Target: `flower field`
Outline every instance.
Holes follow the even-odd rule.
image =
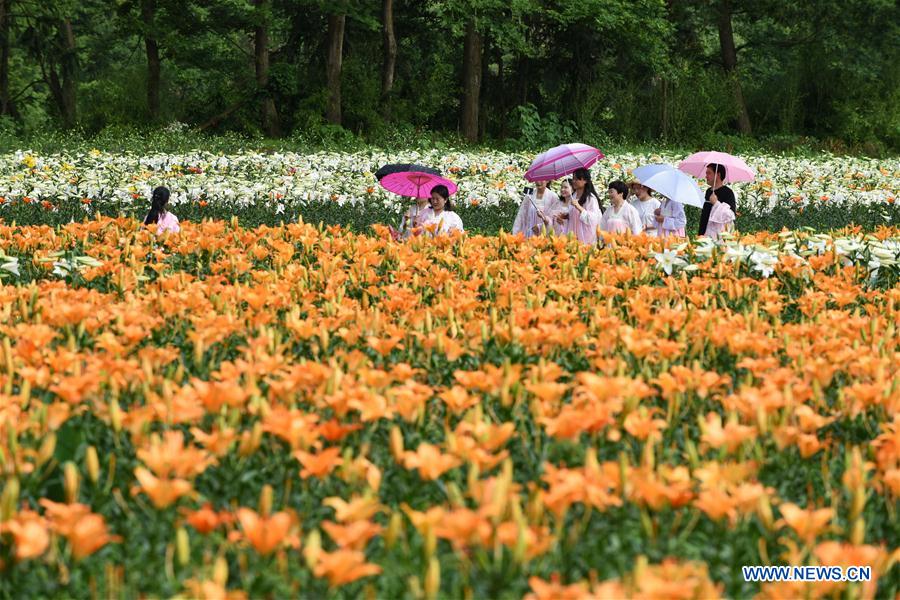
[[[43,156],[26,150],[0,157],[0,218],[24,224],[64,223],[94,215],[145,214],[151,189],[160,184],[172,188],[172,208],[181,219],[228,218],[235,214],[247,225],[293,222],[301,214],[306,222],[348,225],[361,232],[373,224],[395,221],[402,210],[399,198],[382,190],[372,175],[381,165],[394,162],[413,162],[434,166],[457,182],[461,190],[456,200],[467,229],[489,234],[512,227],[531,154],[433,149],[399,154],[375,150],[355,153],[323,152],[314,154],[245,152],[225,155],[199,151],[185,154],[116,154],[97,151]],[[769,230],[805,226],[822,231],[854,223],[869,228],[900,223],[900,204],[895,200],[900,186],[900,160],[824,156],[813,158],[757,156],[744,158],[759,173],[755,183],[735,185],[739,204],[739,224],[744,231]],[[630,171],[643,164],[658,162],[677,164],[683,155],[611,153],[591,170],[600,187],[615,179],[631,180]],[[700,212],[689,208],[688,217],[694,221]]]
[[[186,223],[178,235],[158,238],[129,218],[99,218],[61,226],[0,224],[2,339],[0,358],[0,459],[4,477],[0,505],[0,595],[138,597],[622,598],[805,597],[895,598],[900,590],[900,329],[900,229],[746,235],[718,246],[701,242],[661,247],[659,241],[608,237],[600,248],[561,238],[525,241],[505,234],[397,242],[308,223],[244,228],[236,219]],[[871,565],[873,580],[866,583],[746,583],[742,564]]]

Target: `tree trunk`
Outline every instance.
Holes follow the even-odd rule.
[[[341,125],[342,120],[341,113],[341,85],[342,51],[345,23],[345,15],[328,15],[328,49],[326,65],[326,82],[328,95],[326,113],[327,118],[330,123]]]
[[[160,114],[160,90],[161,68],[159,48],[155,33],[156,0],[141,0],[141,13],[144,30],[144,38],[148,69],[147,92],[148,111],[152,121],[158,121]]]
[[[751,123],[743,95],[737,70],[737,58],[732,25],[732,13],[730,0],[721,0],[718,22],[719,39],[724,69],[727,75],[732,81],[734,97],[739,109],[738,126],[741,133],[751,135]]]
[[[382,113],[385,119],[390,119],[390,107],[391,93],[393,88],[397,53],[397,43],[394,32],[393,11],[393,0],[383,0],[383,33],[384,53],[382,75],[382,86],[381,95]]]
[[[260,12],[255,29],[255,66],[257,89],[262,94],[261,105],[263,131],[270,137],[277,137],[279,133],[278,115],[274,101],[268,89],[269,81],[269,52],[268,15],[270,7],[270,0],[255,0],[256,9]]]
[[[10,28],[10,8],[11,0],[0,0],[0,115],[12,115],[14,111],[11,105],[9,86]]]
[[[476,29],[474,20],[470,19],[467,24],[464,44],[463,71],[464,97],[462,119],[462,134],[465,139],[475,143],[478,139],[479,111],[479,100],[481,88],[482,68],[481,64],[482,58],[482,36]]]
[[[60,60],[61,81],[60,108],[64,126],[68,128],[74,127],[77,119],[76,108],[76,81],[77,59],[74,31],[70,20],[66,19],[59,22],[61,43],[63,51]]]

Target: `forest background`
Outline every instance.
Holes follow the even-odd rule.
[[[501,148],[538,150],[565,141],[717,147],[734,151],[762,147],[768,151],[823,151],[881,156],[895,154],[900,143],[900,9],[894,0],[633,0],[83,0],[0,0],[0,146],[7,150],[27,144],[46,147],[48,139],[119,139],[121,131],[150,130],[177,121],[197,131],[265,139],[282,146],[345,148],[364,143],[386,146],[437,138]]]

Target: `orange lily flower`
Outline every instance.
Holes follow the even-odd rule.
[[[795,531],[800,539],[810,545],[824,529],[834,516],[834,510],[829,508],[817,509],[803,509],[792,503],[782,503],[779,508],[783,518],[776,523],[780,526],[786,525]]]
[[[50,539],[46,520],[32,510],[22,510],[15,517],[4,523],[0,523],[0,533],[8,532],[12,534],[16,560],[28,560],[41,556],[48,548]]]
[[[341,451],[340,447],[330,447],[316,454],[309,453],[299,450],[294,452],[293,456],[300,462],[303,467],[300,473],[301,478],[306,479],[312,477],[323,478],[330,474],[341,460]]]
[[[180,479],[157,478],[148,470],[142,467],[137,467],[133,472],[140,485],[132,489],[132,494],[143,492],[149,497],[156,508],[163,509],[175,502],[181,497],[191,493],[193,488],[190,482]]]
[[[406,451],[403,455],[403,460],[404,466],[408,469],[418,469],[420,475],[423,479],[430,480],[436,480],[445,472],[460,465],[461,461],[457,458],[451,455],[441,453],[436,446],[426,443],[421,443],[415,452]]]
[[[316,577],[327,577],[331,586],[341,586],[365,577],[379,574],[383,571],[380,566],[366,562],[364,553],[359,551],[342,549],[331,553],[321,553],[315,566],[314,571]]]
[[[335,542],[339,547],[354,550],[363,550],[370,539],[376,535],[380,534],[383,529],[381,526],[370,521],[360,520],[344,525],[328,521],[322,521],[322,527]]]
[[[285,512],[279,512],[267,517],[263,516],[248,508],[241,508],[237,510],[237,517],[246,538],[260,555],[267,555],[271,553],[284,543],[288,535],[289,530],[292,524],[292,520],[289,514]]]

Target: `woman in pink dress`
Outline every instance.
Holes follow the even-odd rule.
[[[624,233],[628,232],[638,235],[643,229],[638,211],[632,205],[627,202],[628,188],[623,181],[612,181],[608,187],[608,195],[612,204],[604,211],[600,223],[600,228],[605,231],[613,233]]]
[[[575,196],[569,204],[570,208],[567,220],[566,233],[574,234],[577,239],[587,244],[595,244],[597,240],[597,231],[602,215],[602,209],[599,198],[592,183],[590,173],[587,169],[581,168],[573,172],[572,185],[575,191]]]
[[[160,235],[164,232],[176,233],[180,231],[180,227],[178,219],[175,215],[167,211],[167,206],[170,196],[170,191],[165,187],[161,186],[153,189],[151,200],[151,208],[144,221],[144,225],[148,225],[157,224],[157,234]]]
[[[544,221],[550,231],[556,235],[566,235],[567,231],[567,222],[573,195],[573,190],[570,178],[564,178],[560,184],[560,190],[558,200],[551,209],[543,212]]]

